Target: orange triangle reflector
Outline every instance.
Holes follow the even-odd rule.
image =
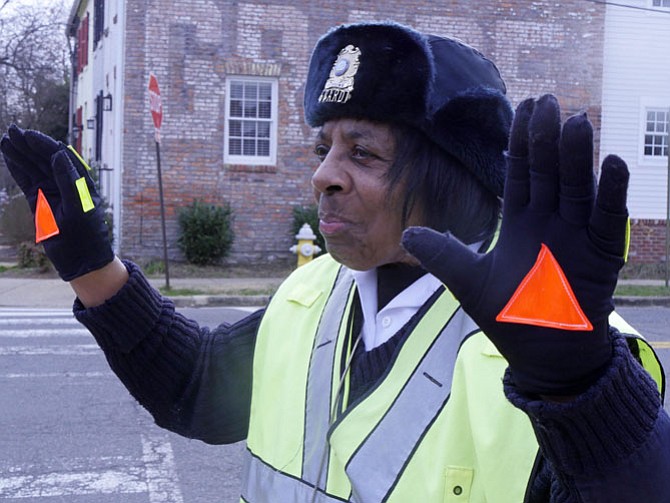
[[[59,234],[60,231],[58,227],[51,208],[41,189],[38,189],[37,201],[35,215],[36,243],[43,241],[55,235]]]
[[[507,304],[496,317],[497,321],[502,322],[515,323],[578,331],[590,331],[594,329],[582,310],[561,267],[547,246],[542,244],[536,262],[521,283]]]

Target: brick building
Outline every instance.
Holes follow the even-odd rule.
[[[163,256],[156,168],[156,152],[147,89],[150,71],[158,77],[163,103],[161,155],[170,258],[179,260],[177,212],[197,197],[213,203],[228,202],[234,210],[236,238],[231,261],[290,260],[292,207],[312,203],[309,178],[317,163],[309,148],[314,134],[304,123],[302,111],[303,88],[310,52],[319,36],[334,24],[366,20],[396,20],[423,31],[459,37],[495,61],[508,85],[508,94],[514,106],[524,98],[550,92],[556,93],[566,115],[587,110],[599,138],[605,11],[603,3],[579,1],[403,1],[342,0],[338,2],[187,0],[75,0],[68,25],[77,47],[72,98],[72,127],[81,151],[99,171],[102,189],[114,211],[116,251],[127,258],[146,259]]]

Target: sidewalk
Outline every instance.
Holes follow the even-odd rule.
[[[233,306],[263,306],[268,302],[270,295],[265,293],[259,294],[254,292],[274,291],[281,282],[283,278],[170,278],[170,287],[174,290],[192,290],[204,293],[175,296],[170,296],[178,307]],[[41,278],[7,278],[0,276],[0,307],[29,308],[71,308],[75,296],[69,284],[55,277]],[[157,288],[165,287],[165,278],[149,278],[150,283]]]
[[[284,278],[273,278],[250,277],[246,278],[170,278],[171,290],[190,290],[198,292],[197,294],[170,296],[178,307],[235,306],[264,306],[268,301],[271,294],[279,285]],[[13,278],[0,276],[0,307],[25,308],[71,308],[75,297],[69,285],[56,277],[34,278]],[[670,296],[656,297],[649,296],[641,297],[625,296],[627,297],[615,297],[615,305],[620,306],[659,306],[670,307]],[[665,285],[664,280],[620,280],[624,284],[655,285]],[[150,283],[157,288],[165,287],[165,277],[149,278]]]

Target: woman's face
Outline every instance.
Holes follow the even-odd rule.
[[[400,262],[415,263],[414,259],[404,251],[400,244],[402,232],[402,184],[398,184],[390,193],[387,174],[394,160],[395,142],[391,129],[388,125],[370,122],[365,120],[339,119],[326,122],[316,137],[314,150],[321,162],[311,180],[318,206],[319,229],[325,240],[328,251],[337,261],[354,270],[367,270],[387,263]]]

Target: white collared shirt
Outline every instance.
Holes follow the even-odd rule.
[[[418,310],[442,284],[436,277],[429,273],[422,276],[402,291],[378,312],[377,291],[377,269],[364,271],[351,271],[357,286],[362,308],[364,320],[362,331],[362,338],[367,351],[379,346],[387,341],[405,325]]]

